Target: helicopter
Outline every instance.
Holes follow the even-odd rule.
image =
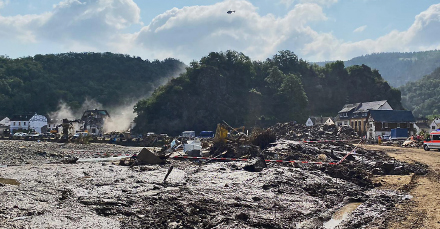
[[[235,9],[234,11],[230,10],[226,12],[228,13],[226,14],[230,14],[235,13]]]

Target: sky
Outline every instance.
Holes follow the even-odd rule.
[[[291,50],[301,58],[310,62],[336,60],[348,60],[354,57],[379,52],[408,52],[440,49],[440,2],[430,0],[253,0],[226,0],[222,1],[208,0],[62,0],[0,0],[0,55],[16,58],[41,54],[72,52],[110,52],[126,54],[152,60],[156,59],[175,58],[187,64],[213,52],[232,50],[241,52],[255,60],[264,60],[271,57],[281,50]],[[228,10],[236,11],[227,15]]]

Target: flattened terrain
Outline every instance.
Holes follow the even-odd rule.
[[[413,163],[419,162],[429,166],[429,173],[426,175],[415,175],[410,183],[406,186],[413,197],[411,204],[398,205],[396,212],[400,217],[396,218],[389,223],[389,228],[440,228],[440,197],[439,193],[440,187],[440,152],[436,150],[426,151],[422,149],[393,147],[389,146],[374,146],[368,145],[363,147],[369,150],[378,150],[385,151],[388,155],[397,159],[398,160]],[[409,181],[406,179],[400,179],[402,185]]]

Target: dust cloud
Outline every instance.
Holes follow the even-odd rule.
[[[136,104],[137,100],[132,100],[120,106],[110,107],[106,108],[100,103],[92,99],[87,98],[84,102],[79,109],[75,110],[71,109],[67,103],[60,101],[57,111],[49,113],[49,117],[53,122],[60,123],[62,122],[62,119],[74,120],[81,119],[84,111],[97,109],[100,110],[107,110],[111,116],[105,120],[103,128],[104,132],[109,132],[114,131],[121,132],[129,130],[131,126],[136,115],[133,110],[134,105]]]
[[[49,118],[54,122],[61,122],[62,118],[63,119],[75,120],[77,116],[75,113],[65,102],[61,101],[58,106],[58,110],[54,112],[49,113]]]
[[[153,93],[154,89],[148,93],[138,98],[127,98],[122,105],[108,107],[104,107],[102,104],[91,98],[86,98],[85,100],[79,109],[73,110],[68,104],[61,100],[58,106],[58,110],[49,114],[50,119],[56,122],[61,123],[63,119],[74,120],[81,119],[84,111],[97,109],[100,110],[107,110],[111,117],[105,120],[103,128],[104,133],[115,131],[118,132],[124,132],[129,130],[133,127],[134,123],[133,121],[136,116],[136,113],[134,113],[134,107],[138,101],[148,98]],[[186,66],[183,66],[171,74],[167,77],[163,77],[154,83],[154,88],[156,88],[166,84],[171,80],[179,76],[186,71]]]

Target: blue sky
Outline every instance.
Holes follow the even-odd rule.
[[[148,59],[176,58],[188,63],[192,60],[198,60],[212,51],[238,50],[254,59],[264,59],[273,55],[279,50],[288,49],[296,53],[299,57],[309,61],[319,61],[340,59],[345,60],[361,55],[378,52],[401,52],[440,49],[440,3],[429,0],[258,0],[253,1],[241,0],[178,0],[174,1],[142,0],[0,0],[0,55],[6,55],[13,58],[38,54],[70,52],[113,52],[133,55]],[[225,14],[228,9],[237,11],[233,14]]]

